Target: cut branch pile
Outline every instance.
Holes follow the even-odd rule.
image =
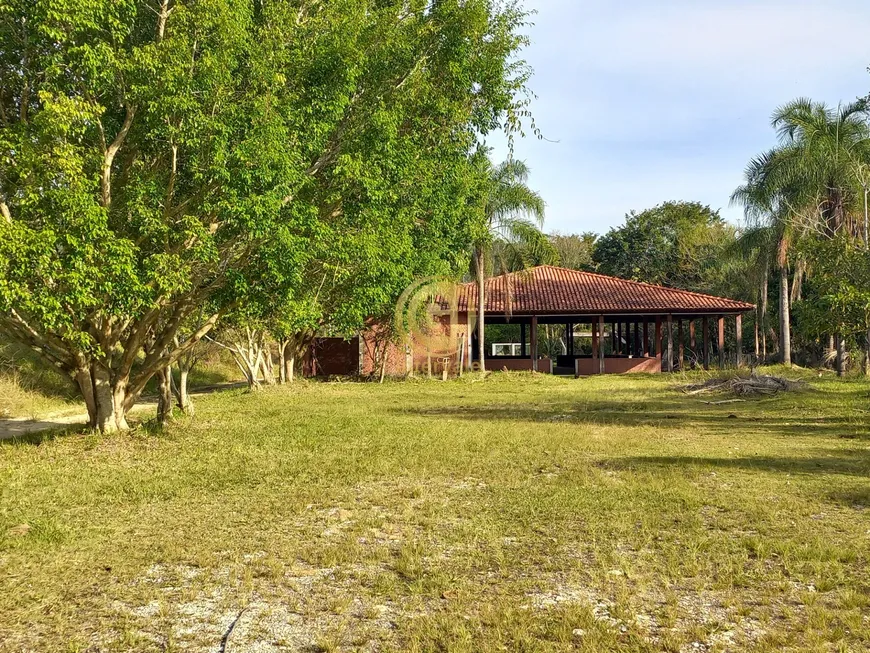
[[[685,394],[694,395],[709,393],[729,393],[737,395],[775,395],[781,392],[800,390],[806,387],[806,382],[768,375],[759,375],[754,372],[749,376],[718,377],[709,379],[701,383],[690,384],[681,388]]]

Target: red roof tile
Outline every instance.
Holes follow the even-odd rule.
[[[495,313],[532,314],[583,314],[660,313],[664,312],[689,313],[746,312],[755,309],[754,305],[745,302],[592,273],[545,265],[488,279],[485,286],[486,303],[485,311]],[[477,285],[473,282],[461,285],[458,311],[467,311],[469,304],[475,308],[477,301]]]

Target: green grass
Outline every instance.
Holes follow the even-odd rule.
[[[78,435],[0,446],[0,651],[217,651],[273,651],[864,651],[870,647],[870,429],[868,423],[869,384],[859,380],[815,379],[809,391],[716,406],[677,392],[674,377],[608,377],[577,380],[518,374],[496,374],[485,380],[372,384],[308,383],[251,394],[234,391],[201,398],[196,419],[157,434],[143,429],[121,436]]]
[[[81,405],[77,400],[72,383],[60,372],[41,363],[34,352],[0,339],[0,419],[11,417],[36,418],[44,415],[78,410]]]

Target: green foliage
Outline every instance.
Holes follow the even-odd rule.
[[[719,266],[724,251],[735,238],[735,229],[722,220],[717,212],[697,202],[667,202],[654,208],[637,213],[629,213],[623,226],[612,229],[595,243],[593,258],[599,272],[613,276],[699,291],[710,291],[719,285]]]
[[[856,219],[860,206],[861,186],[870,180],[870,126],[867,121],[869,107],[864,100],[838,107],[836,111],[805,98],[800,98],[776,109],[771,122],[778,135],[779,145],[750,161],[745,172],[746,183],[736,190],[732,199],[745,207],[747,217],[752,224],[776,222],[786,223],[802,232],[814,231],[828,236],[842,229],[854,234],[858,233],[860,221]]]
[[[524,13],[491,0],[457,1],[335,0],[328,3],[228,0],[143,2],[131,0],[12,0],[0,4],[0,324],[0,328],[79,380],[84,395],[111,385],[116,411],[126,411],[154,372],[184,353],[228,311],[256,321],[274,316],[276,307],[292,307],[310,323],[312,310],[344,331],[389,303],[416,273],[457,267],[457,243],[468,242],[467,196],[475,173],[468,155],[482,135],[500,126],[516,132],[525,113],[522,91],[529,71],[514,55],[523,44]],[[179,346],[172,345],[176,332],[206,305],[213,309]]]
[[[578,234],[568,234],[554,233],[549,235],[549,239],[558,256],[558,265],[571,269],[587,271],[595,271],[596,265],[593,259],[594,248],[599,236],[592,232],[585,232]]]
[[[749,226],[742,254],[749,266],[750,276],[766,281],[772,269],[779,269],[779,297],[780,335],[784,360],[790,361],[790,303],[804,295],[796,307],[796,331],[803,340],[800,344],[817,358],[825,335],[850,332],[860,316],[851,313],[862,300],[846,287],[858,290],[841,264],[856,265],[856,273],[863,267],[852,252],[859,237],[866,243],[863,204],[870,177],[870,128],[867,102],[862,100],[833,108],[801,97],[777,109],[771,119],[778,136],[778,145],[752,160],[745,171],[745,183],[733,192],[732,201],[743,205]],[[757,294],[765,295],[763,287]]]
[[[558,259],[556,253],[545,234],[541,231],[546,205],[542,197],[528,186],[530,170],[524,161],[510,159],[494,166],[489,157],[489,149],[480,149],[473,158],[478,177],[477,199],[470,208],[476,216],[477,228],[472,237],[473,247],[476,259],[482,264],[478,273],[495,274],[523,269],[535,265],[556,263]]]
[[[801,243],[802,249],[810,265],[811,272],[804,286],[804,297],[794,305],[796,319],[801,332],[811,337],[820,337],[835,332],[845,337],[863,335],[870,329],[870,252],[845,235],[841,234],[831,239],[815,240]]]

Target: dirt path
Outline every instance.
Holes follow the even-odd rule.
[[[87,412],[75,413],[64,412],[46,415],[38,419],[18,418],[0,419],[0,441],[10,439],[44,431],[72,426],[80,426],[84,428],[88,422]],[[133,411],[138,412],[144,409],[154,409],[155,403],[146,402],[135,406]]]

